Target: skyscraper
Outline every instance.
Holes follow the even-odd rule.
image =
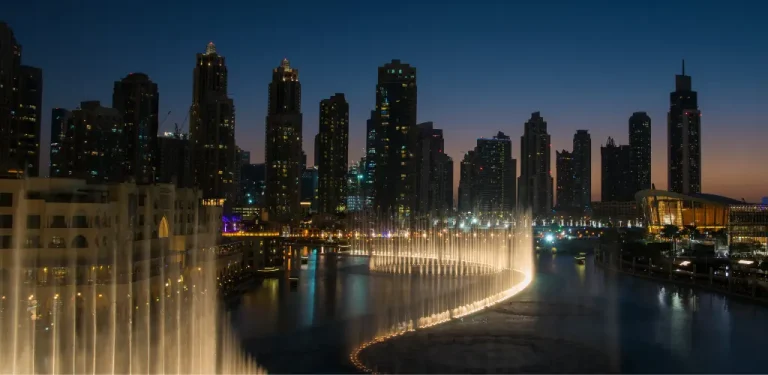
[[[630,166],[631,154],[631,148],[627,145],[617,145],[613,139],[609,137],[605,146],[601,147],[601,202],[621,202],[634,201],[634,191],[632,174]]]
[[[682,74],[675,77],[675,91],[670,93],[670,109],[668,113],[668,189],[673,192],[686,194],[701,193],[701,116],[697,101],[697,92],[692,90],[691,76],[685,75],[685,65],[683,60]]]
[[[299,71],[291,67],[288,59],[283,59],[279,67],[273,69],[272,80],[268,86],[269,93],[268,110],[266,121],[266,134],[265,163],[267,167],[266,181],[267,185],[266,194],[267,209],[271,220],[279,222],[286,222],[296,219],[300,213],[300,181],[302,173],[301,165],[302,161],[302,124],[301,101],[301,85],[299,81]]]
[[[558,210],[567,211],[578,207],[575,197],[577,193],[575,187],[576,180],[574,164],[574,158],[572,153],[565,150],[560,151],[556,151],[556,161],[557,181],[556,179],[557,202],[556,206]]]
[[[591,195],[591,137],[588,130],[577,130],[573,138],[572,162],[573,172],[573,201],[573,208],[577,209],[582,213],[590,208],[592,198]]]
[[[328,99],[323,99],[320,103],[318,142],[316,152],[318,157],[315,163],[318,169],[318,212],[330,214],[345,212],[347,203],[348,144],[349,124],[349,106],[345,99],[344,94],[338,93]]]
[[[416,68],[397,60],[392,61],[378,68],[378,80],[376,90],[376,137],[375,208],[381,215],[404,220],[414,214],[417,202],[417,181],[418,161],[416,157],[418,152],[417,101]]]
[[[419,215],[435,215],[439,216],[448,214],[453,208],[453,173],[452,169],[453,161],[444,151],[444,145],[443,130],[434,128],[432,121],[418,124],[419,133],[417,157],[419,161],[419,166],[417,186],[418,196],[417,206]]]
[[[461,213],[467,213],[473,211],[476,209],[473,189],[477,173],[476,169],[475,154],[475,150],[469,150],[464,156],[460,165],[460,178],[458,190],[458,211]]]
[[[7,24],[0,22],[0,175],[15,176],[31,176],[35,177],[39,175],[40,140],[43,80],[41,69],[29,66],[21,65],[21,57],[22,47],[16,40],[12,30]]]
[[[635,192],[651,188],[651,120],[646,112],[635,112],[629,119],[629,144],[631,151],[631,162],[632,176]]]
[[[490,138],[478,138],[475,150],[475,168],[476,173],[475,186],[473,190],[475,209],[483,213],[500,213],[514,210],[516,206],[516,188],[515,184],[516,170],[516,160],[511,157],[512,151],[511,139],[502,132]]]
[[[234,203],[234,179],[235,169],[238,165],[235,143],[235,109],[233,100],[227,96],[227,69],[224,57],[217,53],[215,46],[212,42],[207,45],[206,53],[197,53],[193,84],[193,101],[190,112],[190,137],[192,152],[192,164],[194,183],[200,188],[205,199],[224,200],[228,206]]]
[[[191,172],[191,161],[190,142],[188,134],[185,134],[177,127],[174,132],[167,132],[158,137],[159,150],[159,154],[157,166],[157,181],[165,183],[175,183],[176,186],[182,188],[189,188],[193,186]]]
[[[521,138],[521,172],[518,185],[518,207],[525,209],[531,209],[534,214],[543,215],[551,213],[553,201],[553,183],[551,173],[551,162],[550,151],[551,147],[550,136],[547,131],[547,124],[538,112],[534,112],[531,117],[525,124],[524,134]]]
[[[358,212],[363,210],[364,197],[363,192],[362,183],[364,179],[364,165],[365,158],[361,158],[361,160],[352,164],[348,170],[347,179],[347,212]]]
[[[370,117],[366,122],[366,145],[365,168],[362,184],[364,199],[364,209],[368,209],[374,207],[375,193],[375,173],[377,160],[376,147],[377,112],[375,110],[370,112]]]
[[[62,108],[54,108],[52,111],[51,121],[50,156],[49,177],[66,177],[64,174],[63,165],[66,161],[62,153],[70,116],[71,116],[71,112]]]
[[[54,116],[52,125],[56,126],[57,122],[66,121],[65,129],[59,140],[58,154],[52,156],[58,168],[51,177],[60,177],[84,179],[96,183],[103,183],[120,180],[122,176],[121,162],[125,156],[122,141],[123,117],[121,112],[113,108],[102,107],[98,101],[81,102],[80,108],[74,110],[66,117],[58,119]],[[63,115],[66,113],[60,110],[55,112]]]
[[[157,84],[151,81],[147,75],[142,73],[131,73],[121,80],[114,83],[113,98],[112,106],[123,114],[124,121],[123,132],[121,141],[124,148],[124,154],[125,158],[122,162],[122,168],[121,179],[134,178],[137,183],[142,184],[151,183],[157,181],[157,170],[159,147],[157,138],[159,121],[158,117],[159,97]]]

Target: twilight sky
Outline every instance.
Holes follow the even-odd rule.
[[[10,24],[23,48],[23,63],[44,68],[43,161],[47,166],[51,107],[75,108],[83,100],[98,100],[110,107],[113,82],[132,72],[145,72],[159,85],[161,120],[172,111],[160,131],[172,130],[174,122],[183,123],[190,104],[195,53],[203,51],[210,40],[228,61],[230,94],[236,104],[237,145],[252,152],[252,162],[263,162],[267,88],[272,69],[286,56],[300,72],[304,120],[304,146],[311,164],[320,100],[342,91],[350,104],[350,163],[363,155],[365,121],[374,105],[377,66],[396,58],[417,67],[419,121],[431,121],[445,130],[446,152],[454,159],[457,184],[459,162],[465,152],[475,146],[475,139],[502,131],[513,137],[513,156],[518,159],[523,125],[533,111],[541,111],[552,135],[552,168],[555,175],[554,150],[572,149],[572,136],[577,129],[588,129],[592,135],[592,167],[593,199],[600,200],[600,147],[610,135],[619,143],[627,143],[628,117],[635,111],[647,111],[652,119],[653,143],[652,180],[659,189],[666,189],[666,112],[683,57],[698,94],[702,117],[703,191],[755,202],[768,194],[768,117],[764,113],[768,100],[768,26],[764,18],[768,5],[760,1],[520,1],[408,2],[354,1],[145,1],[98,1],[10,0],[3,4],[0,18]]]

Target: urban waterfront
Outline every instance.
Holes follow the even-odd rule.
[[[375,359],[383,372],[459,372],[500,367],[507,363],[509,371],[551,372],[584,370],[594,372],[701,372],[712,373],[761,372],[768,364],[768,359],[761,355],[768,338],[753,333],[768,331],[768,308],[708,292],[633,277],[596,267],[591,256],[584,266],[577,264],[571,256],[542,254],[536,261],[537,271],[532,284],[520,294],[486,312],[406,335],[373,346],[363,353],[363,360]],[[373,320],[376,309],[387,303],[402,285],[388,276],[368,274],[367,258],[349,258],[337,263],[319,255],[302,267],[300,285],[293,292],[285,279],[265,279],[244,295],[233,311],[233,321],[247,349],[267,371],[279,373],[324,372],[355,372],[349,363],[348,352],[363,328]],[[499,343],[485,339],[469,352],[474,359],[458,363],[462,357],[456,355],[456,342],[441,339],[450,336],[465,326],[462,336],[482,338],[489,331],[507,335],[510,342]],[[505,328],[496,326],[500,315]],[[499,361],[506,356],[518,362]],[[399,361],[402,367],[391,367]]]

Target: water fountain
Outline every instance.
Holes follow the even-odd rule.
[[[199,248],[197,231],[191,237],[194,245],[187,252],[155,251],[147,245],[135,250],[133,232],[127,235],[114,232],[116,226],[99,226],[98,235],[112,230],[111,243],[103,243],[97,251],[92,248],[47,249],[32,250],[24,247],[27,229],[17,221],[14,231],[14,245],[0,259],[0,294],[0,374],[82,374],[219,373],[264,373],[262,369],[240,349],[238,338],[234,334],[218,299],[217,263],[221,250],[217,247]],[[21,198],[14,216],[27,218],[26,200]],[[63,250],[61,259],[38,257],[38,252]],[[62,229],[74,235],[75,229]],[[22,189],[19,195],[27,196]]]
[[[410,284],[413,291],[402,306],[396,306],[377,324],[377,331],[373,338],[362,342],[351,352],[350,359],[360,371],[373,372],[360,358],[360,353],[370,346],[413,330],[426,328],[471,314],[510,298],[524,289],[532,281],[533,269],[533,242],[532,221],[529,214],[510,214],[493,226],[490,221],[473,219],[469,222],[483,223],[465,226],[461,220],[456,221],[460,224],[442,226],[428,225],[407,229],[393,230],[391,225],[383,225],[387,229],[364,227],[358,229],[353,236],[351,255],[368,256],[371,273],[383,273],[401,277],[409,276],[417,280]],[[422,291],[427,284],[426,294]]]

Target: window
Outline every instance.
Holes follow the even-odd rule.
[[[88,224],[87,217],[83,215],[79,215],[77,216],[73,216],[72,219],[72,228],[88,228]]]
[[[48,248],[66,248],[66,244],[63,238],[58,236],[53,236],[51,239],[50,243],[48,244]]]
[[[27,218],[27,229],[40,229],[41,227],[41,216],[39,215],[28,215]]]
[[[11,193],[0,193],[0,207],[11,207],[12,205],[13,198],[13,194]]]
[[[13,227],[13,215],[0,215],[0,228],[5,229],[12,229]]]
[[[12,245],[12,236],[10,235],[0,235],[0,249],[10,249]]]
[[[25,242],[25,248],[40,248],[41,246],[40,236],[34,235],[30,235],[32,236],[28,236]]]
[[[52,217],[50,228],[67,228],[67,223],[66,225],[65,217],[61,215],[57,215]]]

